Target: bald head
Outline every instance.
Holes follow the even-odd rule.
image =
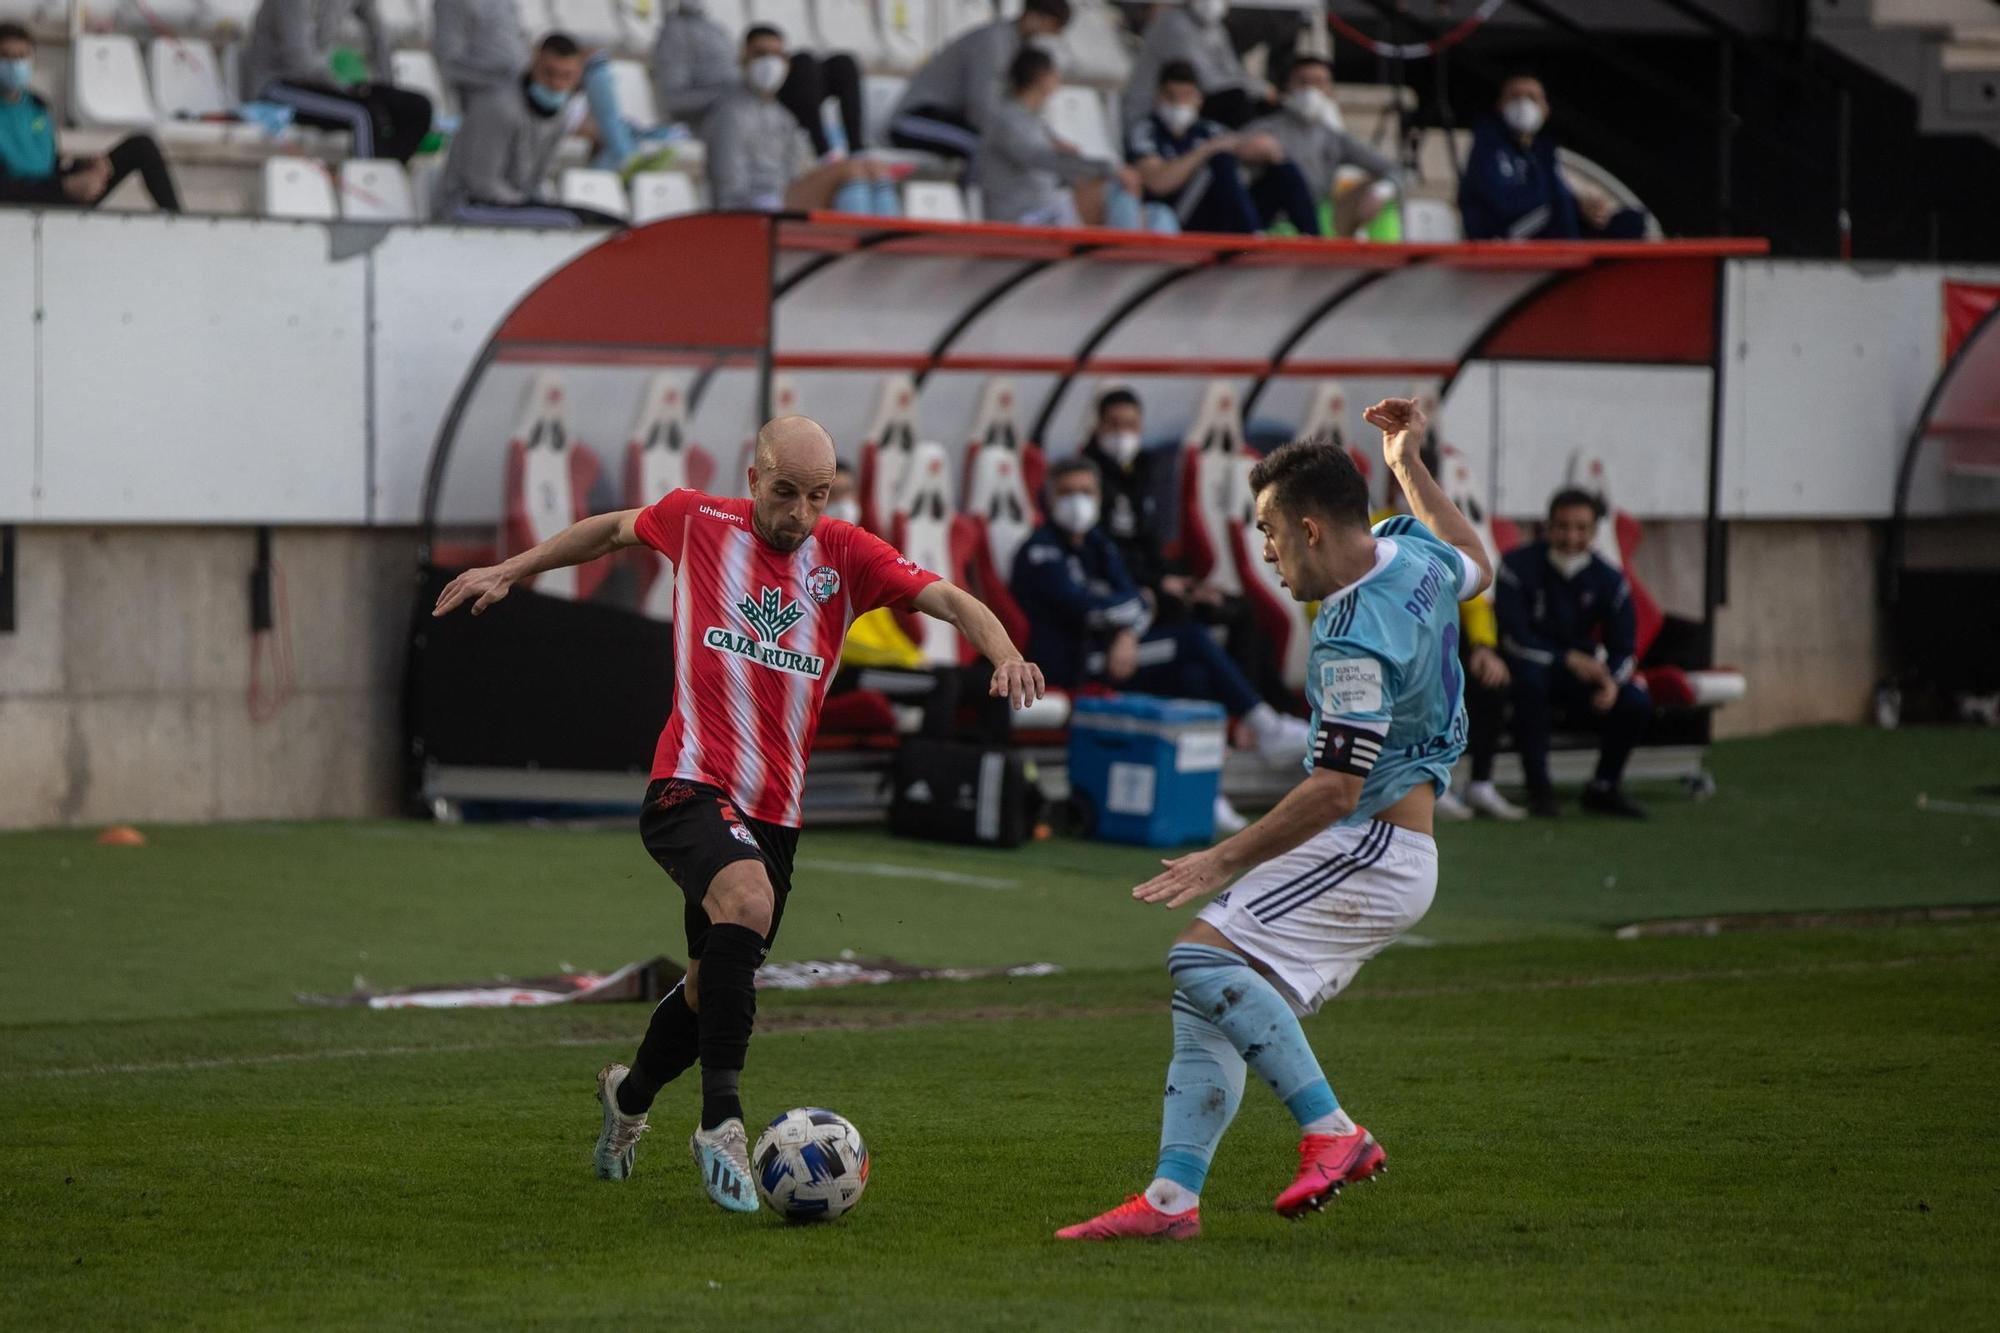
[[[784,416],[766,423],[758,432],[749,479],[756,528],[766,541],[782,550],[794,550],[806,540],[831,495],[837,458],[832,438],[820,424],[802,416]]]

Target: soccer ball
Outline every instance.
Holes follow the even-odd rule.
[[[757,1140],[750,1158],[758,1192],[765,1205],[790,1221],[830,1220],[843,1214],[860,1198],[869,1177],[869,1154],[858,1131],[845,1118],[828,1110],[807,1107],[791,1109],[770,1122]]]

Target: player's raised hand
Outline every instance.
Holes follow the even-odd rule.
[[[444,616],[469,599],[473,599],[472,614],[476,616],[506,596],[512,581],[499,565],[465,571],[455,578],[442,592],[434,608],[433,618]]]
[[[1007,698],[1016,710],[1024,709],[1044,696],[1046,689],[1043,674],[1035,664],[1022,660],[1012,660],[995,667],[989,687],[990,696]]]
[[[1170,909],[1177,908],[1220,887],[1228,876],[1203,852],[1196,852],[1177,858],[1165,859],[1161,862],[1165,868],[1161,873],[1134,888],[1132,894],[1137,901],[1162,904]]]
[[[1364,419],[1384,432],[1384,461],[1393,469],[1405,461],[1418,461],[1428,426],[1427,419],[1416,400],[1404,398],[1387,398],[1364,410]]]

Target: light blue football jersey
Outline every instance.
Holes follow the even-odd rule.
[[[1376,525],[1377,562],[1370,574],[1323,602],[1314,623],[1306,676],[1316,750],[1323,722],[1333,721],[1381,736],[1379,752],[1365,779],[1359,805],[1342,823],[1361,824],[1426,780],[1441,792],[1465,746],[1466,728],[1459,647],[1458,601],[1477,580],[1477,567],[1412,516],[1396,516]],[[1310,772],[1315,758],[1309,753],[1304,765]]]

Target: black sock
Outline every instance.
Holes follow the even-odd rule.
[[[701,1004],[698,1016],[699,1054],[703,1070],[702,1128],[711,1129],[728,1119],[744,1116],[737,1089],[755,1018],[754,974],[763,956],[764,940],[758,932],[736,924],[718,924],[708,930],[700,970]]]
[[[692,1066],[698,1057],[698,1022],[696,1014],[686,1003],[684,982],[676,986],[656,1007],[631,1067],[616,1095],[619,1110],[628,1115],[642,1114],[649,1108],[661,1088]]]

